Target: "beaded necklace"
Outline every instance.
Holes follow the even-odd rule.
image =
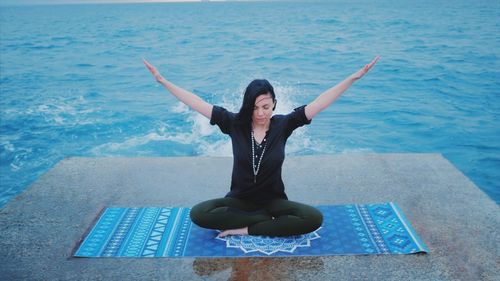
[[[257,145],[257,143],[254,137],[254,133],[252,129],[251,135],[252,151],[252,167],[254,175],[254,183],[256,183],[256,179],[264,153],[266,149],[267,145],[266,138],[264,138],[262,142],[264,143],[265,141],[264,147],[261,154],[258,162],[256,166],[255,161],[255,157],[256,159],[255,151],[256,149],[255,148]]]

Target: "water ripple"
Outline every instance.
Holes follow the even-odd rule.
[[[141,58],[146,57],[156,64],[167,78],[212,103],[238,110],[244,88],[253,78],[268,78],[274,84],[278,99],[277,113],[285,113],[302,104],[310,102],[318,95],[364,65],[376,54],[382,55],[380,62],[363,80],[358,82],[331,107],[318,115],[311,125],[296,131],[288,144],[286,153],[294,155],[365,152],[440,152],[495,200],[500,203],[500,142],[498,90],[500,86],[498,2],[445,1],[435,2],[391,1],[386,3],[361,0],[352,2],[265,2],[212,3],[208,5],[186,4],[87,5],[31,6],[2,9],[0,20],[1,85],[0,114],[0,206],[27,187],[30,183],[60,160],[69,156],[125,156],[232,155],[229,139],[210,126],[205,118],[187,109],[158,85],[142,65]]]

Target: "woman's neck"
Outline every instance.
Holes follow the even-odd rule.
[[[270,122],[268,122],[265,124],[256,124],[252,122],[252,130],[255,131],[262,131],[266,132],[269,128]]]

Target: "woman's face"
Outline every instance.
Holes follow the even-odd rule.
[[[252,120],[255,125],[266,125],[270,120],[272,116],[273,111],[274,103],[273,99],[270,93],[269,93],[258,96],[255,101],[254,109],[252,117]]]

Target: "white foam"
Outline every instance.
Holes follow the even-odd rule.
[[[168,125],[159,121],[155,128],[143,135],[133,136],[120,142],[115,142],[103,144],[92,149],[92,153],[96,155],[100,155],[119,152],[123,150],[131,150],[135,147],[146,145],[150,142],[163,141],[170,141],[182,144],[192,145],[198,154],[206,156],[232,156],[232,147],[230,138],[222,134],[217,126],[213,126],[209,124],[209,120],[204,116],[190,109],[180,101],[170,108],[173,113],[184,115],[187,123],[179,126],[184,127],[189,127],[189,132],[173,130]],[[273,82],[278,103],[275,114],[286,114],[302,104],[298,104],[294,96],[299,96],[299,90],[293,86],[283,85],[277,82]],[[309,136],[307,126],[296,129],[288,142],[287,149],[287,154],[300,154],[306,151],[314,151],[321,149],[321,145],[312,141]],[[243,97],[243,93],[246,85],[241,84],[235,91],[227,90],[219,96],[221,101],[208,101],[224,107],[230,111],[235,112],[239,110]]]
[[[232,157],[232,146],[230,141],[226,140],[223,140],[212,143],[205,142],[199,146],[199,152],[203,155],[213,157]]]
[[[160,130],[148,133],[144,135],[130,137],[121,142],[113,142],[102,144],[90,150],[95,155],[104,155],[110,152],[118,152],[122,150],[126,150],[135,147],[142,146],[154,141],[171,141],[184,144],[188,144],[192,142],[193,134],[181,133],[172,135],[168,134],[165,130],[160,129]]]
[[[192,123],[192,134],[196,137],[200,137],[212,135],[216,130],[214,126],[210,125],[209,120],[204,116],[203,115],[196,112],[191,112],[188,117],[188,121]]]
[[[33,148],[19,148],[15,153],[14,151],[14,156],[12,161],[10,165],[12,171],[17,171],[21,169],[26,163],[25,159],[29,159],[33,152]]]
[[[179,101],[170,109],[172,112],[179,113],[185,113],[189,111],[189,107],[183,103]]]
[[[371,153],[376,152],[373,149],[369,148],[354,148],[352,149],[344,149],[340,152],[343,154],[360,153]]]
[[[10,166],[12,171],[18,171],[21,167],[17,165],[16,165],[13,163],[11,163]]]
[[[93,124],[95,120],[88,118],[87,114],[95,112],[96,108],[90,108],[82,95],[75,98],[65,98],[61,97],[49,99],[42,104],[34,105],[27,108],[22,114],[27,115],[33,115],[37,117],[41,116],[49,124],[54,123],[58,125],[68,125],[72,126]]]
[[[287,114],[291,112],[295,108],[299,106],[294,99],[294,95],[298,95],[299,91],[295,88],[291,86],[286,86],[281,84],[277,82],[273,82],[277,101],[277,105],[276,107],[275,114]]]
[[[11,142],[7,141],[3,143],[2,144],[3,148],[4,146],[4,150],[11,152],[14,152],[15,151],[15,147],[14,146]]]

